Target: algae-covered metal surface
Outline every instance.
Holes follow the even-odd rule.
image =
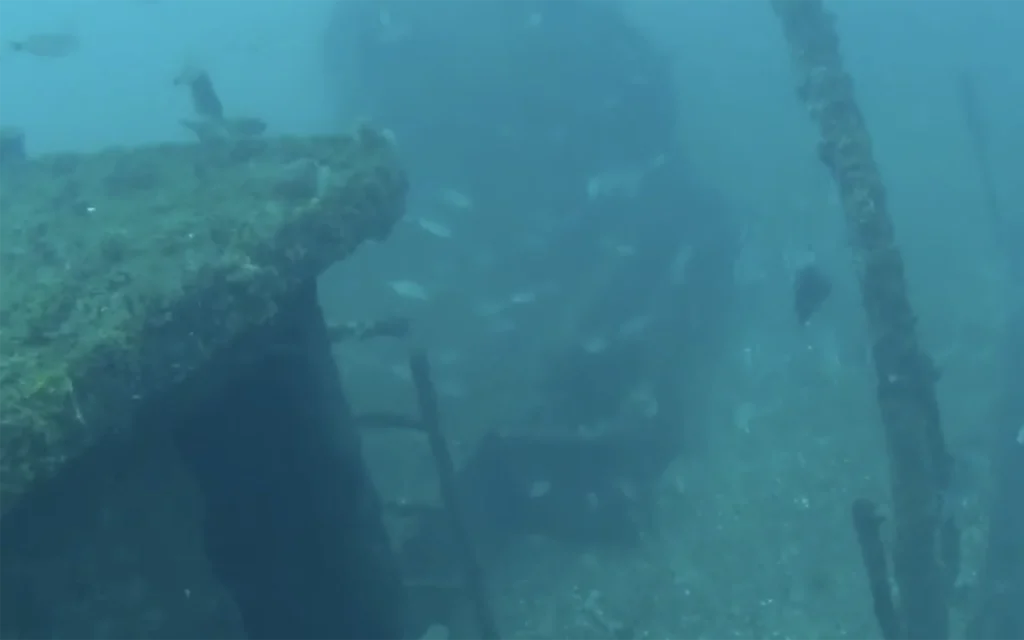
[[[56,475],[63,465],[112,433],[125,432],[148,401],[180,390],[206,368],[235,351],[241,338],[268,321],[289,292],[352,252],[363,240],[384,238],[403,211],[407,181],[386,136],[364,127],[352,136],[255,140],[231,146],[168,145],[112,150],[86,155],[54,155],[2,167],[0,189],[0,513],[5,513],[36,483]]]

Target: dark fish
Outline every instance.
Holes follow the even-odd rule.
[[[797,272],[793,289],[794,308],[798,321],[804,326],[830,295],[832,287],[830,279],[817,265],[812,263],[804,266]]]

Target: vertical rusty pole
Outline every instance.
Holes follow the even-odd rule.
[[[916,319],[908,300],[902,257],[896,245],[884,187],[873,155],[871,139],[842,59],[833,16],[826,12],[820,0],[772,0],[773,8],[781,22],[798,78],[798,94],[820,131],[819,157],[829,170],[840,193],[869,329],[877,378],[877,398],[884,424],[889,462],[894,533],[892,564],[898,591],[898,635],[905,638],[938,640],[949,637],[949,592],[958,550],[956,527],[943,515],[942,496],[948,487],[951,465],[943,436],[935,388],[937,373],[916,335]]]

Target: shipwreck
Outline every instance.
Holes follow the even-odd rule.
[[[368,478],[330,347],[332,335],[317,304],[316,276],[369,240],[384,239],[403,212],[408,180],[386,135],[365,126],[349,136],[257,139],[223,148],[173,144],[15,159],[3,165],[0,267],[0,505],[0,635],[7,637],[402,637],[404,591],[381,523],[379,500]]]

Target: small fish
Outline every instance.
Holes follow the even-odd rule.
[[[438,221],[424,218],[420,218],[416,221],[419,227],[430,234],[438,238],[447,239],[452,237],[452,231],[449,227]]]
[[[70,33],[40,33],[29,36],[25,39],[9,43],[9,47],[12,51],[34,55],[40,57],[56,58],[68,56],[78,51],[81,45],[78,37]]]
[[[388,284],[392,291],[401,297],[408,299],[425,301],[431,298],[426,288],[418,283],[408,280],[390,281]]]
[[[832,287],[830,279],[816,264],[812,263],[799,268],[794,281],[793,296],[794,308],[798,321],[801,325],[805,325],[830,295]]]
[[[636,249],[633,245],[627,244],[617,244],[612,247],[613,252],[620,257],[630,257],[636,254]]]
[[[514,304],[527,304],[535,302],[537,298],[537,294],[532,291],[525,291],[516,293],[510,296],[509,301]]]

